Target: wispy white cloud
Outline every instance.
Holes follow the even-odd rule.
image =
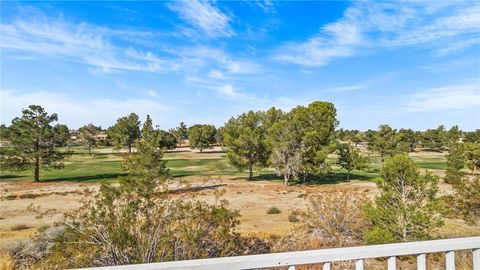
[[[180,64],[186,69],[195,69],[201,67],[213,67],[225,73],[235,74],[239,75],[244,74],[256,74],[262,72],[263,68],[262,65],[250,60],[238,59],[227,53],[223,50],[206,46],[199,45],[194,47],[189,46],[173,50],[169,50],[169,53],[178,57],[182,63]]]
[[[208,74],[208,77],[214,79],[224,80],[227,79],[222,71],[215,69],[211,70]]]
[[[274,2],[271,0],[256,0],[252,2],[254,3],[266,13],[275,13],[276,11]]]
[[[440,111],[438,110],[467,110],[472,108],[476,108],[480,110],[480,83],[477,82],[472,83],[448,86],[429,89],[418,92],[410,96],[408,102],[404,106],[404,110],[411,112]]]
[[[132,71],[157,73],[166,72],[181,72],[189,74],[207,73],[211,69],[219,71],[211,76],[218,76],[230,74],[251,74],[260,72],[263,68],[258,64],[249,60],[235,58],[222,49],[200,45],[186,46],[181,43],[173,46],[150,47],[156,43],[153,33],[142,31],[112,29],[85,23],[74,23],[58,17],[52,18],[37,12],[28,16],[22,16],[10,22],[0,24],[0,31],[2,41],[0,47],[3,51],[2,57],[37,61],[42,58],[50,58],[60,61],[68,61],[86,65],[92,67],[94,72]],[[142,40],[146,41],[139,46]]]
[[[157,97],[157,92],[151,89],[150,89],[146,91],[145,90],[145,95],[149,96],[150,97]]]
[[[142,32],[135,33],[134,31],[118,31],[100,27],[84,23],[74,24],[64,20],[58,19],[53,20],[42,16],[24,20],[18,20],[0,25],[0,32],[2,37],[2,41],[0,47],[5,52],[22,52],[49,57],[66,58],[72,61],[92,66],[103,71],[120,70],[147,72],[160,72],[174,69],[175,65],[169,60],[160,58],[150,51],[143,52],[130,48],[119,47],[111,42],[112,36],[116,38],[125,38],[132,37],[136,35],[144,36],[146,34]]]
[[[226,84],[217,88],[220,93],[229,97],[233,98],[241,96],[242,94],[236,91],[233,86],[232,84]]]
[[[185,20],[191,25],[205,34],[210,37],[232,37],[235,33],[229,24],[232,19],[230,16],[224,13],[210,2],[202,0],[180,0],[172,2],[167,5],[171,10],[179,14],[180,17]]]
[[[106,98],[98,99],[82,100],[75,96],[59,92],[51,91],[35,91],[27,93],[12,89],[8,90],[0,90],[1,104],[0,108],[1,122],[8,124],[9,120],[17,116],[21,113],[21,109],[27,107],[31,104],[39,104],[45,108],[49,113],[57,113],[59,116],[59,122],[71,124],[74,129],[95,119],[95,124],[107,127],[115,122],[117,118],[125,115],[131,112],[135,112],[142,118],[149,114],[160,123],[174,126],[171,120],[175,115],[179,115],[182,112],[177,108],[158,102],[151,98],[137,98],[115,99]]]
[[[345,92],[357,90],[365,89],[369,86],[366,84],[353,84],[351,85],[345,85],[332,88],[328,89],[328,91],[337,92]]]
[[[274,58],[281,61],[289,62],[306,66],[319,66],[327,64],[331,59],[350,56],[354,54],[354,50],[353,46],[360,45],[362,40],[360,31],[356,25],[342,21],[328,24],[322,28],[319,34],[302,43],[291,43],[281,47],[278,54]]]
[[[353,3],[351,7],[347,8],[340,19],[321,28],[319,33],[305,41],[286,43],[276,51],[274,58],[281,61],[307,66],[320,66],[328,64],[333,59],[352,56],[368,51],[391,47],[418,45],[428,45],[435,54],[441,55],[471,47],[480,44],[480,3],[473,1],[468,1],[455,3],[451,2],[441,4],[414,1],[402,2],[370,2],[358,1]]]

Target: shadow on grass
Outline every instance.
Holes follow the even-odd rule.
[[[0,180],[6,179],[19,178],[25,177],[25,175],[13,175],[8,174],[4,175],[0,175]]]
[[[208,155],[209,154],[213,154],[224,153],[224,151],[220,150],[210,150],[212,151],[197,152],[198,154],[202,154],[202,155],[204,154]]]
[[[348,181],[347,177],[348,177],[347,173],[343,172],[335,172],[326,175],[320,176],[315,176],[311,177],[305,181],[306,182],[298,180],[294,183],[297,184],[315,184],[319,185],[326,184],[332,184],[347,183],[353,180],[362,181],[370,181],[374,179],[375,177],[369,175],[352,173],[350,174],[350,178]]]
[[[173,190],[170,191],[174,194],[178,194],[190,192],[195,192],[205,190],[217,189],[215,188],[226,186],[226,184],[215,184],[217,185],[199,186],[189,187],[185,188],[181,188]]]
[[[347,173],[339,172],[333,172],[326,175],[318,176],[311,176],[305,180],[297,178],[288,180],[293,185],[307,185],[312,184],[316,185],[331,184],[345,183],[349,182],[353,180],[362,181],[371,181],[376,178],[370,175],[350,173],[350,180],[347,180]],[[254,176],[250,181],[284,181],[283,176],[275,173],[266,173]],[[236,177],[232,180],[246,180],[246,177]]]
[[[125,173],[109,173],[105,174],[99,174],[95,175],[79,176],[67,177],[49,178],[41,181],[44,182],[58,182],[62,181],[81,182],[95,182],[105,180],[115,180],[123,176],[124,176],[128,175]]]

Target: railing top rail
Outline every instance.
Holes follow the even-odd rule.
[[[319,263],[348,260],[376,258],[441,252],[461,250],[480,249],[480,236],[478,237],[471,237],[437,240],[402,243],[378,245],[325,249],[304,251],[275,253],[256,255],[239,256],[215,258],[193,260],[131,265],[102,267],[88,269],[105,270],[130,270],[137,269],[150,270],[173,269],[249,269],[295,265]]]

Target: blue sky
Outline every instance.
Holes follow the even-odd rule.
[[[1,2],[0,58],[1,123],[7,123],[29,104],[40,104],[49,111],[59,113],[59,121],[75,128],[90,122],[107,128],[119,117],[131,112],[137,112],[143,120],[147,113],[164,129],[175,127],[181,120],[190,125],[197,123],[212,123],[220,127],[230,117],[249,110],[267,109],[273,105],[285,110],[317,100],[332,101],[336,106],[341,127],[351,129],[375,129],[379,124],[387,123],[397,128],[427,129],[444,123],[447,127],[457,124],[464,130],[480,129],[480,1],[382,1],[213,1],[192,1],[105,2]]]

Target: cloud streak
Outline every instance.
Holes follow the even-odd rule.
[[[431,111],[454,110],[468,110],[472,108],[480,108],[480,82],[466,84],[434,88],[418,92],[409,97],[409,101],[404,105],[404,109],[409,112],[424,112]]]
[[[84,23],[77,24],[73,24],[63,20],[50,20],[44,17],[36,17],[29,20],[16,20],[9,24],[1,24],[0,29],[2,40],[0,44],[0,48],[7,52],[25,52],[34,55],[39,55],[56,58],[67,58],[76,62],[88,65],[104,71],[118,70],[148,72],[162,72],[174,69],[175,65],[170,60],[162,59],[149,51],[144,52],[129,48],[118,47],[111,42],[112,35],[116,38],[138,36],[143,36],[147,33],[142,32],[126,31],[117,31]]]
[[[163,124],[175,125],[171,121],[171,117],[180,113],[179,109],[164,104],[160,104],[151,98],[138,98],[116,99],[105,98],[101,99],[91,99],[86,101],[80,100],[74,96],[60,92],[46,91],[40,91],[25,93],[20,92],[17,90],[0,90],[1,104],[1,122],[8,124],[9,120],[17,116],[21,113],[21,108],[26,108],[32,104],[39,104],[45,108],[49,113],[55,113],[59,114],[59,122],[64,123],[68,123],[73,128],[77,128],[90,121],[94,120],[95,124],[107,127],[115,122],[117,118],[125,115],[131,112],[136,112],[142,118],[149,114],[157,121]]]
[[[346,9],[342,17],[337,21],[324,25],[317,34],[302,42],[292,42],[284,44],[278,48],[273,58],[277,60],[309,67],[323,66],[335,59],[354,56],[360,53],[386,48],[417,45],[429,45],[437,55],[441,55],[471,47],[480,44],[480,4],[473,2],[452,3],[432,4],[428,2],[368,2],[358,1]]]
[[[213,5],[211,2],[202,0],[180,0],[172,2],[167,5],[169,9],[175,12],[183,19],[198,30],[210,37],[230,37],[235,34],[229,23],[232,19],[232,18]]]

